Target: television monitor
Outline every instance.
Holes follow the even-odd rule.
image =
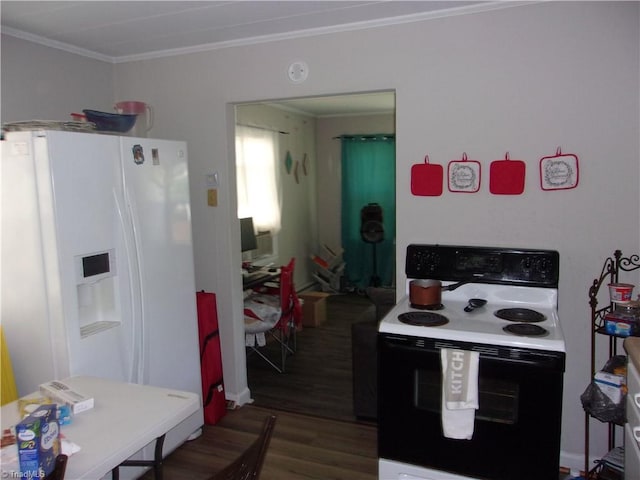
[[[253,221],[252,217],[240,218],[241,238],[241,251],[245,252],[257,249],[257,241],[254,228]]]

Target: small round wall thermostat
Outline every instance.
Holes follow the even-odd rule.
[[[287,73],[289,78],[291,82],[295,83],[299,83],[304,82],[307,78],[309,73],[309,69],[307,64],[303,61],[295,61],[289,65]]]

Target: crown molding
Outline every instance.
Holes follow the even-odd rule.
[[[439,18],[480,13],[496,10],[540,3],[542,1],[501,1],[497,0],[479,4],[421,13],[346,24],[308,29],[268,35],[251,37],[227,41],[204,44],[181,48],[162,50],[130,55],[118,56],[110,56],[86,49],[7,27],[3,27],[0,33],[71,53],[114,64],[203,52],[221,49],[261,44],[278,41],[324,35],[418,22]]]
[[[3,26],[0,31],[0,33],[41,45],[79,55],[101,61],[111,63],[116,63],[116,58],[86,49],[83,49],[63,42],[59,42],[51,39],[8,27]]]

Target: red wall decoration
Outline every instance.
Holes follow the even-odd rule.
[[[556,190],[571,189],[577,186],[579,178],[579,172],[578,157],[573,154],[562,154],[560,146],[558,147],[555,155],[543,157],[540,161],[539,167],[540,169],[540,183],[542,190]]]
[[[448,182],[448,188],[451,192],[474,193],[480,190],[481,176],[481,166],[479,161],[472,160],[468,160],[466,153],[463,153],[462,159],[449,161],[447,174]]]
[[[425,158],[424,163],[420,164],[414,164],[411,168],[411,191],[413,195],[420,196],[438,196],[442,195],[443,187],[443,169],[442,165],[434,164],[430,164],[428,154]]]
[[[579,162],[576,154],[564,154],[558,146],[555,155],[544,156],[539,162],[540,187],[544,191],[573,189],[577,187],[579,180]],[[489,167],[489,192],[495,195],[520,195],[524,192],[526,176],[526,163],[522,160],[512,160],[507,151],[504,159],[492,161]],[[449,191],[455,193],[475,193],[479,191],[481,186],[482,168],[481,162],[476,160],[469,160],[465,151],[460,160],[450,160],[447,169],[447,183]],[[416,196],[441,196],[443,192],[443,166],[439,164],[431,164],[427,154],[422,163],[412,165],[410,178],[411,182],[411,193]]]

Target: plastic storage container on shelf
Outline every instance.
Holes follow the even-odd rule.
[[[612,283],[608,285],[610,296],[610,300],[613,302],[627,302],[631,300],[631,296],[635,285],[624,283]]]
[[[613,311],[606,314],[604,318],[605,322],[605,331],[609,334],[623,337],[640,335],[640,302],[636,300],[623,303],[616,303]]]
[[[632,316],[635,318],[640,320],[640,300],[634,300],[624,303],[619,303],[615,305],[615,311],[628,315]]]

